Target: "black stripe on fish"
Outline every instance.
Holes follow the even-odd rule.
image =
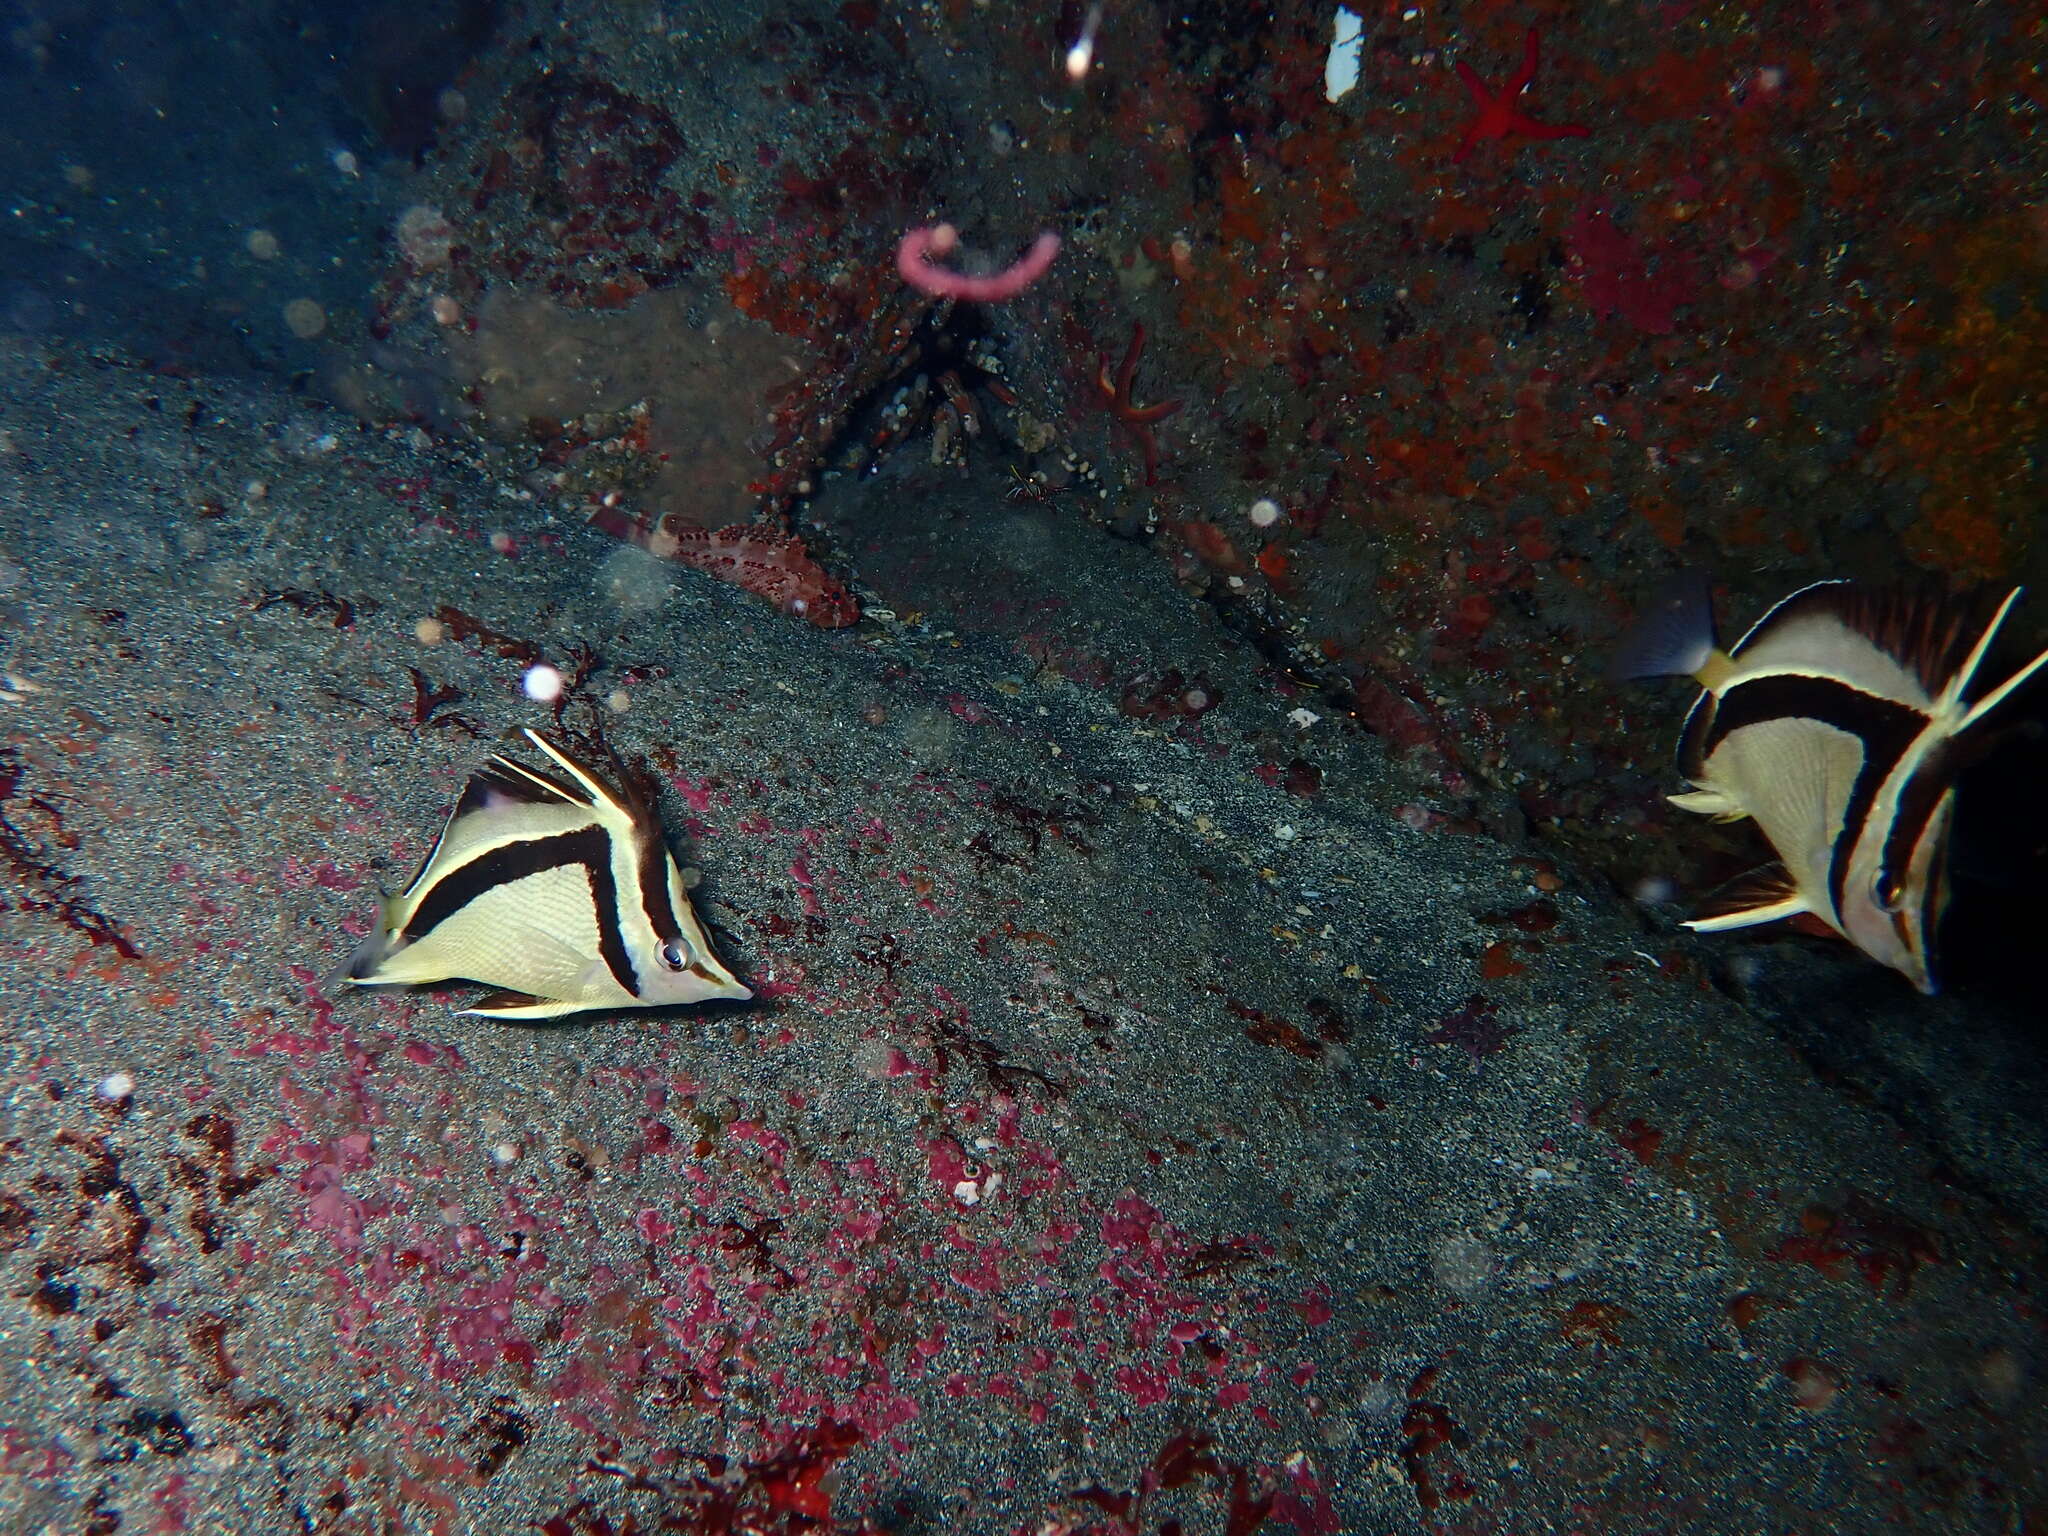
[[[589,796],[550,775],[498,755],[470,775],[456,803],[413,875],[400,889],[408,898],[415,892],[441,852],[450,831],[467,816],[496,812],[493,797],[523,805],[554,807],[565,803],[585,807],[592,806]]]
[[[590,781],[576,796],[578,803],[589,804],[607,818],[620,817],[629,823],[634,865],[632,879],[641,913],[654,937],[657,954],[672,943],[687,963],[696,953],[675,910],[676,899],[671,882],[671,857],[659,818],[654,810],[648,781],[628,767],[600,736],[574,753],[566,742],[555,743],[530,730],[529,738],[544,751],[559,755],[574,771]],[[591,745],[609,761],[610,774],[600,772],[591,762]]]
[[[636,845],[639,901],[660,945],[674,944],[687,961],[692,954],[674,910],[669,876],[670,854],[661,837],[642,834]]]
[[[644,783],[606,746],[613,772],[608,787],[616,804],[624,811],[634,827],[633,843],[638,902],[657,940],[657,949],[672,942],[687,959],[693,953],[675,913],[670,877],[671,857],[661,823],[652,806]]]
[[[1948,852],[1945,846],[1939,850],[1927,874],[1919,914],[1919,935],[1926,975],[1923,990],[1931,994],[1940,985],[1939,962],[1936,946],[1939,926],[1946,911],[1950,896]],[[1911,949],[1912,943],[1902,913],[1894,915],[1893,926],[1902,944]]]
[[[1888,910],[1898,909],[1915,852],[1944,800],[1953,790],[1959,766],[1951,746],[1952,741],[1937,744],[1913,770],[1898,795],[1891,827],[1887,829],[1873,899]]]
[[[671,856],[660,820],[653,808],[648,783],[630,769],[601,739],[598,743],[609,760],[612,771],[608,779],[591,768],[587,762],[577,760],[582,771],[605,786],[611,801],[632,822],[637,894],[640,907],[656,939],[656,950],[672,943],[688,963],[694,952],[676,915],[670,877]]]
[[[2026,722],[2009,718],[2012,712],[1995,706],[1960,730],[1929,746],[1898,795],[1894,820],[1884,847],[1876,899],[1889,909],[1898,905],[1917,845],[1945,796],[1953,790],[1959,776],[1995,751]],[[2001,704],[2020,695],[2007,695]]]
[[[625,943],[618,903],[618,896],[608,862],[593,860],[588,867],[600,944],[600,952],[608,969],[624,991],[636,998],[641,995],[641,984]]]
[[[477,900],[512,882],[569,864],[581,865],[588,879],[598,934],[600,955],[615,980],[630,995],[638,997],[642,990],[623,937],[616,884],[612,872],[612,838],[601,826],[594,825],[576,831],[510,842],[479,855],[451,872],[423,896],[397,937],[402,942],[415,942]]]
[[[1698,783],[1706,776],[1705,763],[1708,736],[1713,731],[1718,711],[1718,697],[1710,690],[1703,690],[1687,715],[1680,736],[1676,756],[1678,770],[1686,779]]]
[[[1928,724],[1928,716],[1916,708],[1859,690],[1830,677],[1784,673],[1745,680],[1722,693],[1701,747],[1702,762],[1732,733],[1749,725],[1784,719],[1812,720],[1857,737],[1863,744],[1862,761],[1836,830],[1830,859],[1829,896],[1837,917],[1841,912],[1848,865],[1877,791]]]

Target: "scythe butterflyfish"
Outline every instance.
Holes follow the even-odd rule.
[[[1728,651],[1716,644],[1708,583],[1695,571],[1666,583],[1621,643],[1609,672],[1616,679],[1689,674],[1703,689],[1685,722],[1676,758],[1689,790],[1669,796],[1672,804],[1722,820],[1753,819],[1779,858],[1711,896],[1686,926],[1710,933],[1808,914],[1930,994],[1939,986],[1935,936],[1949,899],[1948,851],[1957,776],[2015,723],[2015,702],[2048,665],[2047,651],[1986,691],[1975,687],[1980,665],[2021,589],[1995,604],[1826,580],[1783,598]]]
[[[535,730],[523,733],[553,764],[558,774],[497,755],[471,776],[419,871],[400,893],[385,897],[376,930],[346,965],[346,978],[359,985],[415,985],[460,979],[501,989],[463,1012],[501,1019],[540,1020],[587,1010],[655,1007],[753,995],[722,964],[696,915],[657,816],[621,769],[614,783]]]

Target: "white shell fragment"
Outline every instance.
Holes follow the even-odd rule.
[[[1326,62],[1325,79],[1326,99],[1334,104],[1357,85],[1363,46],[1362,20],[1359,14],[1341,5],[1336,9],[1333,20],[1333,40]]]

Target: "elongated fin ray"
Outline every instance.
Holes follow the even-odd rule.
[[[519,804],[554,806],[564,804],[587,806],[588,800],[555,778],[499,754],[473,773],[456,808],[456,816],[508,801]]]
[[[1939,701],[1942,706],[1950,706],[1961,699],[1983,659],[1993,642],[2007,614],[2025,589],[2015,586],[2008,593],[1982,628],[1966,657],[1946,680]]]
[[[2048,652],[2043,652],[1971,706],[1948,733],[1932,744],[1899,793],[1893,820],[1884,842],[1874,897],[1887,910],[1897,911],[1906,899],[1905,881],[1916,846],[1931,827],[1937,837],[1946,837],[1947,812],[1943,809],[1959,777],[2019,735],[2040,728],[2012,706],[2026,698],[2028,685],[2048,676]],[[1941,702],[1953,711],[1988,649],[1998,627],[2020,592],[2016,587],[2002,603]]]
[[[582,789],[586,798],[593,803],[613,806],[623,812],[626,808],[612,788],[569,754],[557,746],[541,733],[530,727],[525,727],[522,731],[529,741],[572,777]]]
[[[487,786],[528,804],[567,804],[585,808],[595,808],[598,803],[589,793],[548,773],[499,754],[472,778],[473,785],[481,781]]]
[[[1998,710],[2039,677],[2048,676],[2048,651],[2044,651],[1980,699],[1973,703],[1956,728],[1956,734],[1996,728],[2003,723],[1992,718]],[[1988,630],[1984,639],[1988,643],[1991,636]],[[2019,595],[2016,588],[2013,597]]]

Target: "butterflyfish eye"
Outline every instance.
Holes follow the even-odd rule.
[[[674,971],[682,971],[689,962],[688,954],[678,942],[671,941],[663,945],[660,951],[660,959],[667,968]]]

